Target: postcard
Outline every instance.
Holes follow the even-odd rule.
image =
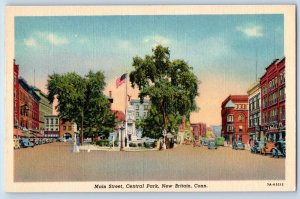
[[[143,6],[6,6],[5,60],[6,80],[5,183],[7,192],[173,192],[296,191],[296,72],[295,5],[189,5],[185,6],[167,5]]]

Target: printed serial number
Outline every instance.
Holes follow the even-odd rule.
[[[284,186],[284,183],[267,183],[267,186]]]

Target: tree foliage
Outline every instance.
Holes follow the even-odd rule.
[[[58,101],[57,107],[56,107],[59,113],[59,117],[64,121],[71,121],[79,124],[81,132],[81,143],[83,139],[83,131],[85,135],[94,137],[96,133],[102,132],[107,134],[113,130],[115,123],[115,116],[110,111],[108,99],[104,96],[103,92],[105,85],[105,78],[103,72],[95,72],[90,71],[86,76],[82,77],[74,72],[63,74],[59,74],[55,73],[49,76],[48,81],[48,98],[52,103],[56,97]]]
[[[195,98],[198,94],[198,81],[196,75],[192,72],[192,68],[183,60],[170,60],[170,52],[168,48],[160,45],[153,49],[152,48],[153,55],[147,55],[143,58],[137,57],[133,57],[133,64],[134,70],[130,74],[130,80],[132,87],[138,86],[139,92],[139,97],[142,103],[145,97],[149,97],[152,104],[149,114],[145,120],[141,123],[144,133],[151,135],[155,132],[153,131],[161,133],[163,129],[165,129],[172,133],[172,132],[176,131],[183,115],[187,118],[189,118],[191,112],[196,110],[197,106],[196,105]]]

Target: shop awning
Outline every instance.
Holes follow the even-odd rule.
[[[34,133],[34,135],[38,138],[43,138],[44,136],[42,134],[38,133]]]
[[[268,129],[267,133],[278,133],[280,132],[276,129],[273,130],[273,129],[269,130]]]
[[[25,135],[18,129],[14,128],[14,134],[12,135],[20,137],[25,137]]]
[[[30,136],[29,132],[22,130],[20,131],[25,135],[23,136],[29,138]]]

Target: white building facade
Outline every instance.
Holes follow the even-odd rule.
[[[248,117],[248,132],[250,139],[255,140],[260,140],[262,135],[261,134],[261,91],[260,84],[261,83],[257,82],[249,88],[247,92],[248,94],[248,102],[249,106]]]
[[[149,110],[150,110],[151,106],[151,101],[148,99],[144,99],[144,101],[141,105],[140,100],[141,99],[132,99],[130,100],[130,104],[134,109],[135,117],[136,121],[142,120],[142,119],[146,118]]]

